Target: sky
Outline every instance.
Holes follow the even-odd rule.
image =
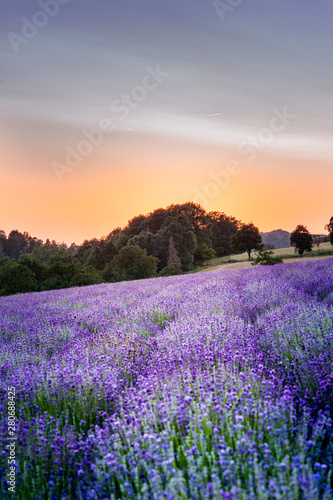
[[[43,239],[81,243],[84,239],[106,235],[115,227],[122,227],[133,217],[173,203],[198,202],[208,211],[218,210],[246,222],[253,221],[263,232],[281,228],[291,231],[299,224],[305,224],[312,233],[322,233],[333,212],[329,188],[333,184],[332,97],[333,4],[331,0],[208,0],[140,0],[2,0],[2,13],[0,21],[0,193],[0,229],[26,231]]]

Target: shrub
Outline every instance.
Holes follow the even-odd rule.
[[[74,287],[82,286],[86,286],[90,285],[99,284],[103,282],[102,278],[101,273],[91,266],[89,266],[77,272],[72,279],[70,283],[70,286],[76,286]]]
[[[278,264],[283,262],[283,258],[280,256],[274,255],[274,252],[271,250],[269,250],[264,251],[259,251],[257,256],[253,263],[251,264],[252,266],[261,265],[267,265],[265,266]]]
[[[72,286],[72,281],[74,277],[80,270],[80,265],[77,263],[65,263],[61,261],[57,261],[47,267],[45,273],[45,279],[41,286],[42,291],[48,290],[66,288]]]
[[[194,260],[195,264],[202,264],[202,263],[215,257],[216,253],[214,249],[208,247],[208,245],[204,243],[199,246],[195,251],[194,256]]]
[[[148,255],[146,251],[137,245],[127,245],[121,249],[117,255],[113,259],[111,263],[107,265],[103,273],[103,278],[107,281],[117,281],[150,278],[157,276],[158,258]]]
[[[182,274],[181,265],[182,264],[176,263],[171,263],[162,269],[159,274],[160,277],[165,277],[174,275],[178,275]]]
[[[18,293],[25,293],[35,291],[37,288],[37,283],[35,274],[26,266],[15,262],[9,262],[0,268],[0,295],[10,295]]]

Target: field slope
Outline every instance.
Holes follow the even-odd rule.
[[[1,498],[38,499],[99,499],[103,500],[144,499],[150,500],[205,499],[245,500],[256,499],[332,499],[331,467],[333,462],[332,432],[333,332],[333,259],[224,272],[220,271],[14,296],[0,299],[1,413],[0,434],[2,443],[1,480]],[[16,427],[16,483],[14,496],[8,490],[8,387],[15,387]]]
[[[284,263],[299,262],[303,262],[311,260],[318,260],[330,258],[333,258],[333,246],[329,243],[324,243],[320,245],[319,253],[316,249],[309,252],[305,252],[301,258],[295,251],[293,247],[284,248],[280,248],[273,251],[275,255],[282,257]],[[204,264],[201,268],[196,270],[196,272],[201,272],[231,269],[250,268],[252,263],[248,261],[248,256],[245,252],[244,254],[234,254],[229,256],[211,259]],[[255,259],[257,255],[257,251],[252,253],[252,258]]]

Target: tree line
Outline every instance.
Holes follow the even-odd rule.
[[[21,233],[16,229],[7,234],[0,230],[0,295],[5,295],[22,292],[41,291],[109,282],[171,275],[189,271],[203,262],[215,256],[223,256],[231,253],[231,239],[242,223],[236,219],[221,212],[207,212],[198,204],[189,202],[157,209],[146,215],[139,215],[130,220],[124,228],[116,228],[105,237],[86,240],[80,245],[73,243],[69,246],[48,240],[44,241],[31,236],[28,232]]]
[[[12,231],[7,236],[4,231],[0,231],[0,295],[48,290],[128,280],[174,275],[190,271],[211,258],[246,252],[251,260],[251,251],[263,249],[262,240],[258,229],[253,223],[245,224],[233,217],[217,211],[206,212],[200,205],[190,202],[157,209],[146,215],[139,215],[130,220],[124,228],[117,227],[105,237],[86,240],[80,245],[73,243],[69,246],[48,240],[44,242],[26,232]],[[333,216],[327,226],[333,245]],[[312,247],[314,238],[310,234]]]

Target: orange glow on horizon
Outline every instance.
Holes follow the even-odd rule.
[[[3,151],[1,163],[9,168],[3,168],[1,205],[2,223],[0,228],[8,232],[13,229],[30,232],[34,236],[60,241],[81,243],[85,239],[106,235],[116,227],[124,227],[129,219],[141,213],[145,214],[157,208],[188,201],[196,201],[195,192],[204,192],[205,185],[211,181],[210,171],[219,172],[236,154],[232,151],[198,144],[156,140],[151,139],[141,140],[128,152],[127,148],[113,146],[111,155],[107,148],[98,152],[79,166],[59,184],[49,167],[38,174],[31,175],[31,158],[19,175],[14,173],[13,165],[22,161],[21,155],[15,156]],[[263,232],[278,229],[293,230],[298,223],[305,224],[312,233],[324,233],[324,226],[332,215],[330,198],[325,195],[325,186],[333,182],[333,174],[327,164],[327,177],[324,184],[313,169],[313,162],[303,160],[279,158],[275,156],[259,155],[255,163],[242,163],[242,172],[231,179],[228,185],[221,189],[216,197],[208,199],[208,204],[203,203],[205,209],[222,211],[245,222],[253,221]]]

